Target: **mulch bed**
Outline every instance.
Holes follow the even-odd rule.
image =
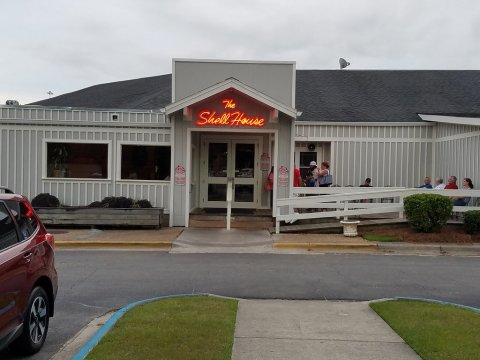
[[[433,233],[419,233],[409,226],[405,225],[400,227],[394,228],[373,230],[365,233],[371,234],[392,236],[406,242],[417,243],[473,243],[480,242],[480,234],[472,235],[466,234],[462,227],[449,225],[439,232]]]

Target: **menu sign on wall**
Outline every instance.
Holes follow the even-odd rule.
[[[234,99],[224,99],[220,102],[222,103],[223,112],[211,109],[206,109],[199,112],[196,124],[198,126],[204,126],[211,125],[209,126],[230,127],[263,127],[266,123],[265,117],[247,114],[243,111],[237,108],[237,104]]]
[[[289,178],[288,173],[288,168],[284,166],[280,166],[278,173],[278,185],[283,187],[288,186],[289,183],[288,178]]]
[[[184,167],[179,165],[175,168],[175,185],[185,185],[186,183],[186,172]]]

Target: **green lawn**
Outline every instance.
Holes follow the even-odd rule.
[[[371,308],[379,314],[405,341],[411,347],[425,360],[453,360],[458,359],[467,360],[480,360],[480,313],[452,306],[417,301],[399,300],[370,303]]]
[[[140,359],[145,360],[152,359],[230,359],[232,350],[237,308],[237,301],[228,299],[204,296],[172,298],[161,300],[136,307],[125,314],[93,350],[86,359],[90,360],[97,359],[101,360],[110,359]]]
[[[365,234],[363,236],[364,239],[369,241],[386,242],[398,242],[402,241],[401,239],[391,236],[385,235]]]

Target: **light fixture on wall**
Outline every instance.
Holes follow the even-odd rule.
[[[309,151],[314,151],[316,147],[314,143],[309,143],[307,147]]]

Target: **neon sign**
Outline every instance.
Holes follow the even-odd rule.
[[[262,117],[248,117],[244,112],[240,111],[236,108],[236,104],[233,99],[225,99],[221,101],[226,112],[219,114],[214,110],[204,110],[199,113],[199,118],[196,123],[197,126],[204,126],[208,125],[238,127],[238,126],[261,127],[265,126],[265,119]]]

